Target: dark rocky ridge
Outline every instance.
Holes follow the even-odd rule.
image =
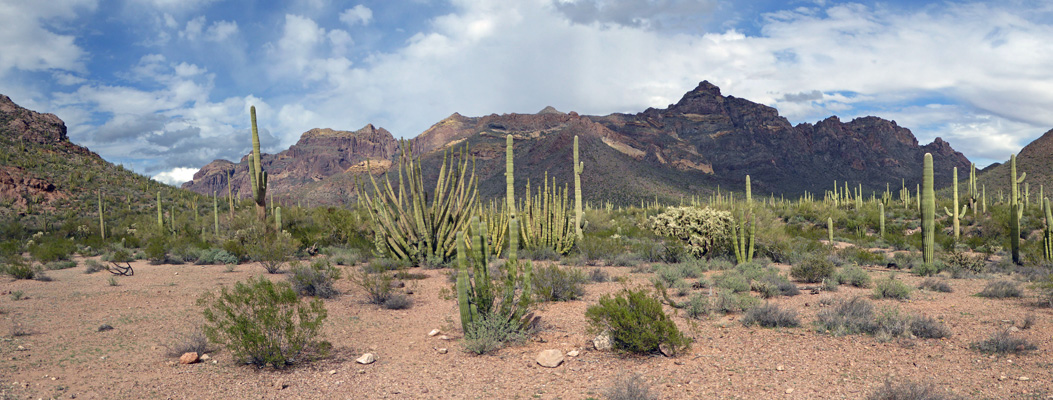
[[[912,186],[919,181],[923,153],[934,153],[937,186],[949,185],[953,166],[965,171],[970,162],[941,138],[921,147],[910,130],[878,117],[863,117],[845,123],[833,116],[817,123],[793,125],[773,108],[732,96],[723,96],[717,87],[705,81],[666,109],[650,108],[640,113],[588,117],[547,107],[537,114],[510,114],[466,117],[456,113],[437,123],[409,142],[414,153],[423,155],[426,174],[436,174],[444,150],[469,142],[480,180],[480,193],[486,197],[503,194],[504,135],[516,137],[516,179],[519,192],[528,179],[536,186],[547,173],[561,184],[571,182],[571,145],[574,135],[580,136],[587,200],[631,204],[657,197],[669,200],[708,193],[718,185],[740,191],[745,175],[750,174],[755,193],[797,195],[807,191],[820,194],[836,181],[864,185],[865,190],[884,190],[886,182],[897,188],[901,180]],[[301,198],[337,203],[350,201],[354,191],[350,174],[363,172],[366,158],[377,168],[385,168],[398,153],[399,146],[389,132],[369,126],[354,133],[315,129],[306,133],[295,146],[277,155],[265,155],[263,163],[272,176],[272,194],[294,193]],[[223,173],[234,171],[234,192],[248,193],[245,159],[238,164],[218,160],[205,167],[185,187],[192,190],[225,192]]]

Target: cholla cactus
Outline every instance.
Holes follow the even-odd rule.
[[[664,212],[649,219],[651,229],[657,234],[677,238],[684,242],[693,255],[701,257],[709,253],[718,243],[728,240],[728,234],[733,223],[731,213],[724,211],[707,208],[687,207],[670,207]]]

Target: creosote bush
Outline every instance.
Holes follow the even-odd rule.
[[[267,272],[273,274],[278,273],[281,269],[291,258],[296,251],[300,244],[286,232],[271,232],[250,240],[247,246],[249,255],[251,259],[261,263]]]
[[[814,255],[806,258],[802,261],[792,266],[790,272],[791,278],[808,283],[819,283],[832,276],[835,270],[835,264],[826,257],[819,255]]]
[[[894,275],[889,275],[890,278],[881,280],[877,283],[874,289],[874,297],[878,299],[887,298],[902,300],[909,299],[911,291],[911,288],[905,284],[901,280],[895,279]]]
[[[920,289],[924,289],[938,292],[949,293],[953,292],[953,288],[944,280],[936,278],[926,278],[919,283],[918,288]]]
[[[606,332],[610,334],[614,348],[626,352],[642,354],[657,352],[660,345],[666,345],[674,352],[678,352],[690,346],[690,340],[681,333],[675,324],[665,313],[659,300],[651,295],[644,289],[632,290],[627,289],[613,296],[606,294],[599,299],[599,304],[588,307],[586,314],[593,332],[598,333]]]
[[[321,258],[310,263],[310,265],[297,265],[291,268],[291,274],[288,278],[294,290],[301,296],[314,296],[325,299],[332,298],[340,294],[333,286],[334,282],[341,278],[342,274],[340,269],[333,266],[327,258]]]
[[[871,287],[872,283],[871,277],[868,273],[858,266],[853,264],[843,267],[835,274],[834,279],[841,284],[849,284],[856,287],[863,288],[867,288]]]
[[[389,272],[370,273],[366,265],[354,272],[350,274],[349,278],[352,282],[361,287],[366,291],[368,302],[373,304],[382,305],[394,295],[392,287],[393,277]]]
[[[534,299],[540,301],[565,301],[576,300],[585,294],[584,284],[589,280],[580,269],[572,267],[562,268],[554,265],[534,269],[531,282],[536,297]]]
[[[1029,352],[1037,349],[1037,346],[1022,338],[1013,337],[1008,329],[1001,329],[993,334],[987,339],[972,343],[970,348],[986,354],[1016,354]]]
[[[238,282],[229,290],[225,286],[219,293],[207,292],[198,299],[197,303],[205,308],[203,312],[206,322],[202,329],[211,342],[226,346],[235,358],[261,367],[268,365],[279,368],[304,360],[303,356],[312,352],[323,353],[329,348],[328,343],[315,341],[327,316],[327,311],[321,299],[301,300],[289,284],[284,282],[274,283],[263,277],[254,277],[245,282]]]
[[[782,309],[777,305],[770,302],[765,304],[748,310],[742,318],[742,323],[746,326],[759,325],[763,327],[796,327],[800,324],[796,311],[789,309]]]
[[[1017,283],[1012,281],[1004,280],[1000,280],[987,283],[982,291],[977,295],[982,297],[1002,299],[1000,298],[1020,297],[1022,296],[1022,292]]]

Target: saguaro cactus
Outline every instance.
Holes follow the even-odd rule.
[[[579,145],[578,136],[575,135],[573,143],[573,159],[575,194],[575,232],[578,239],[579,240],[583,239],[583,222],[582,200],[581,179],[581,175],[583,171],[583,162],[579,162]]]
[[[977,203],[979,199],[979,194],[976,187],[976,182],[975,163],[970,163],[970,170],[968,192],[968,207],[972,212],[975,219],[977,212]]]
[[[1045,224],[1043,239],[1043,255],[1046,260],[1053,260],[1053,212],[1051,212],[1048,199],[1042,198],[1045,217]]]
[[[281,207],[279,206],[280,207],[275,207],[274,211],[275,219],[275,224],[276,232],[281,232],[282,230],[282,226]]]
[[[924,154],[923,171],[923,176],[920,191],[920,199],[922,233],[923,237],[922,244],[923,262],[927,264],[934,262],[935,206],[935,198],[933,186],[933,159],[930,153]]]
[[[514,163],[513,136],[509,133],[506,137],[506,210],[510,227],[517,228],[514,230],[509,230],[509,258],[515,257],[519,241],[518,238],[519,234],[517,216],[515,205],[514,184]]]
[[[966,208],[963,207],[959,214],[958,180],[957,169],[956,166],[953,170],[953,211],[944,207],[946,214],[953,219],[953,235],[956,243],[960,237],[960,215],[964,215]]]
[[[218,236],[219,232],[219,228],[218,207],[218,201],[217,196],[215,190],[213,193],[214,219],[214,234]]]
[[[162,229],[162,231],[164,226],[163,223],[163,215],[161,203],[161,193],[159,190],[157,193],[157,217],[158,227]]]
[[[834,233],[832,217],[828,217],[827,223],[828,231],[828,244],[832,246],[834,243]]]
[[[1022,264],[1019,253],[1020,247],[1020,221],[1022,218],[1024,208],[1020,201],[1018,188],[1018,184],[1024,181],[1027,172],[1022,173],[1017,178],[1016,155],[1012,154],[1010,162],[1010,184],[1011,188],[1010,207],[1010,241],[1013,262],[1017,264]]]
[[[885,217],[884,204],[879,202],[878,204],[879,208],[879,237],[885,237]]]
[[[252,190],[253,198],[256,204],[257,216],[258,220],[262,223],[266,221],[266,201],[267,173],[262,169],[260,148],[260,144],[257,127],[255,107],[251,105],[250,109],[252,136],[252,144],[253,148],[252,155],[249,160],[249,173]]]
[[[97,191],[98,197],[98,211],[99,215],[100,235],[103,241],[106,238],[105,231],[104,215],[103,214],[104,210],[102,201],[101,190]]]

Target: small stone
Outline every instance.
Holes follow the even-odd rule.
[[[336,373],[337,371],[335,370],[331,370],[327,373],[331,375],[337,374]]]
[[[190,364],[197,363],[200,359],[200,358],[197,352],[187,352],[182,355],[179,360],[180,364]]]
[[[376,361],[376,357],[371,353],[366,353],[360,357],[356,360],[357,363],[362,364],[370,364]]]
[[[601,351],[606,351],[612,349],[612,344],[610,336],[606,334],[601,334],[593,339],[592,341],[595,349]]]
[[[667,357],[674,357],[676,352],[673,349],[673,348],[664,343],[659,344],[659,349],[662,354]]]
[[[98,332],[100,332],[112,330],[114,329],[111,325],[107,324],[102,324],[104,325],[100,325],[97,329]]]
[[[777,365],[776,370],[779,371],[784,371],[785,369],[785,367],[784,366],[780,364],[781,365]]]
[[[213,358],[212,363],[214,364],[218,364],[218,360],[214,360]]]
[[[27,351],[28,349],[21,345],[20,345],[15,349],[18,351]]]
[[[277,381],[274,386],[275,389],[277,390],[281,390],[287,388],[289,385],[283,381]]]
[[[564,357],[562,351],[554,349],[549,349],[551,350],[546,350],[539,353],[536,360],[538,364],[544,367],[551,368],[556,368],[564,361]]]
[[[440,338],[438,339],[443,340],[450,340],[452,339],[448,336],[446,335],[442,335],[438,337]]]
[[[363,369],[359,369],[357,372],[360,374],[364,374],[367,372]]]
[[[207,354],[203,354],[200,356],[200,360],[202,361],[206,361],[211,359],[211,357]]]
[[[567,353],[567,356],[572,357],[576,357],[581,353],[577,350],[572,350]]]
[[[1018,332],[1021,330],[1015,326],[1013,326],[1009,328],[1010,333],[1011,332]]]
[[[174,275],[179,275],[179,273],[177,272],[175,272]]]
[[[999,381],[1003,381],[1007,379],[1008,378],[1004,375],[1001,375],[998,379]]]
[[[438,329],[432,329],[428,334],[428,336],[435,336],[439,334],[440,332],[440,330]]]
[[[1017,379],[1020,381],[1028,381],[1030,377],[1022,376]]]
[[[437,350],[439,354],[446,354],[448,353],[448,349],[446,348],[438,348]]]
[[[794,389],[793,388],[790,388],[786,389],[785,393],[788,394],[789,394],[793,393]]]

